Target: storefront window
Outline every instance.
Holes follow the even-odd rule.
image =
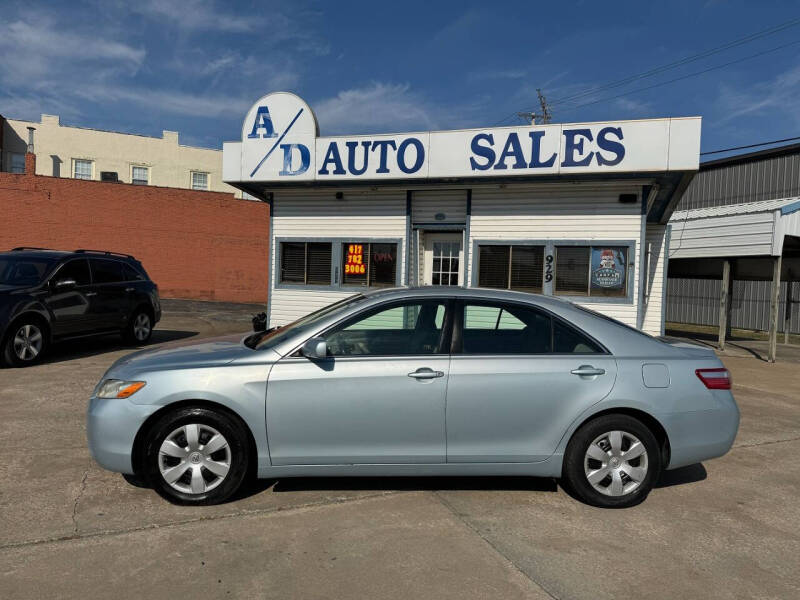
[[[627,295],[627,259],[628,249],[624,247],[602,246],[556,246],[555,293],[561,295],[600,297],[621,297]]]
[[[281,268],[280,283],[314,285],[331,285],[332,244],[315,242],[281,242]]]
[[[349,286],[380,287],[391,287],[396,285],[397,276],[397,244],[389,243],[349,242],[342,244],[342,264],[343,284]]]
[[[479,262],[478,285],[482,287],[508,289],[536,293],[542,293],[544,246],[512,245],[480,245],[479,250]]]

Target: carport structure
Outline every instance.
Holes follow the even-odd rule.
[[[768,285],[768,302],[769,360],[774,363],[779,329],[783,330],[786,344],[791,332],[800,332],[800,322],[793,309],[798,300],[796,282],[800,281],[800,197],[778,199],[676,211],[672,216],[669,272],[672,300],[667,320],[686,321],[699,320],[691,311],[702,310],[702,299],[706,299],[706,308],[715,288],[719,295],[718,307],[719,347],[723,350],[732,325],[731,310],[736,302],[740,312],[738,325],[759,330],[763,321],[763,302],[759,303]],[[739,293],[734,297],[734,280],[741,283]],[[711,281],[719,281],[719,287],[712,285]]]

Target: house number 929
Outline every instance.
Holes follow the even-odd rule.
[[[553,262],[554,258],[552,254],[548,254],[545,258],[545,281],[550,283],[553,279]]]

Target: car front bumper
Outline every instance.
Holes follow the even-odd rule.
[[[128,474],[134,474],[132,457],[134,441],[137,433],[148,417],[158,410],[159,406],[135,404],[127,399],[102,399],[92,396],[87,413],[87,435],[89,450],[94,460],[102,467],[108,470]]]

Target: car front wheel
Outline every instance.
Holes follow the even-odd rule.
[[[635,505],[643,501],[656,483],[661,469],[661,455],[659,445],[654,435],[642,422],[629,415],[603,415],[585,424],[574,434],[567,447],[564,459],[563,478],[569,489],[586,503],[596,506],[610,508],[621,508]]]
[[[147,435],[144,457],[146,478],[159,494],[173,502],[181,504],[209,505],[224,502],[236,492],[244,481],[248,468],[248,438],[242,424],[235,418],[223,412],[197,407],[181,409],[168,413],[156,422]]]

